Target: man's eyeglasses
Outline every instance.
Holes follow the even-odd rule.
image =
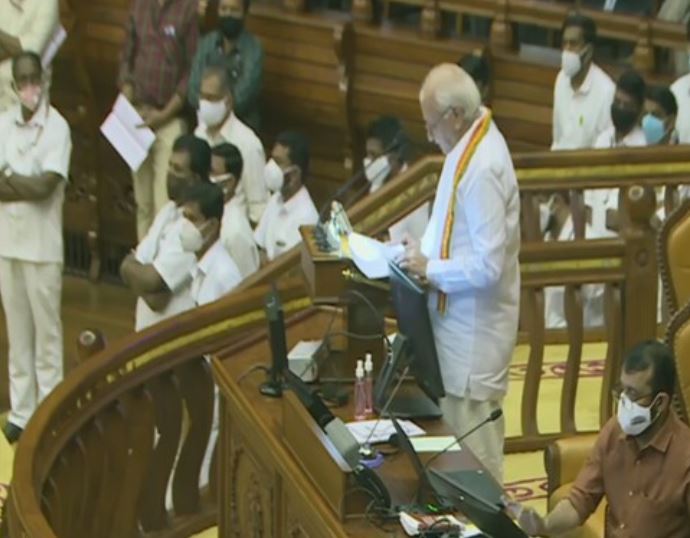
[[[612,389],[611,393],[616,402],[619,401],[622,395],[625,394],[629,401],[633,403],[637,403],[641,401],[654,396],[654,394],[652,393],[641,395],[636,392],[636,391],[626,388],[621,385],[617,385]]]
[[[454,111],[454,107],[450,106],[445,109],[437,119],[431,124],[427,122],[426,125],[427,133],[432,133],[450,111]]]

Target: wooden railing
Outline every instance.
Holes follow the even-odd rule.
[[[221,301],[174,318],[112,346],[78,367],[41,405],[22,436],[17,451],[8,511],[12,537],[42,538],[84,536],[123,538],[131,536],[184,536],[212,524],[215,518],[213,482],[208,490],[198,488],[201,458],[208,436],[212,412],[211,379],[203,355],[224,348],[264,324],[262,283],[286,283],[281,295],[290,315],[309,306],[302,282],[286,282],[285,273],[298,265],[296,250],[263,270],[240,291]],[[549,439],[575,432],[574,411],[582,346],[580,284],[595,282],[607,286],[606,362],[599,406],[602,421],[611,414],[609,389],[617,374],[622,351],[641,338],[653,336],[655,329],[656,281],[653,235],[648,223],[653,208],[651,186],[690,183],[690,163],[681,147],[666,150],[569,153],[539,156],[515,155],[523,201],[538,192],[616,186],[627,190],[629,224],[618,239],[547,244],[526,240],[521,251],[523,290],[529,320],[519,341],[530,348],[521,409],[522,436],[508,441],[508,451],[541,448]],[[537,418],[537,398],[544,356],[543,286],[565,285],[570,333],[559,432],[541,434]],[[349,214],[357,229],[374,234],[433,196],[443,159],[432,156],[417,163],[407,173],[356,205]],[[166,512],[165,489],[171,476],[174,512]],[[184,435],[185,415],[191,426]],[[173,464],[178,447],[182,447],[173,471]]]

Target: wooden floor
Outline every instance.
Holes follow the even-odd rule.
[[[79,333],[86,328],[95,328],[102,331],[108,342],[133,332],[135,296],[124,287],[102,283],[94,284],[83,278],[65,276],[63,282],[62,317],[63,322],[65,371],[66,375],[76,363],[76,343]],[[4,314],[0,305],[0,412],[9,409],[9,395],[7,357],[7,335]]]

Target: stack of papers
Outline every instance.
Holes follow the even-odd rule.
[[[447,532],[460,530],[463,536],[470,536],[462,532],[464,528],[463,524],[456,518],[449,514],[412,514],[401,511],[399,517],[401,525],[408,536],[418,536],[432,528],[434,531],[443,532]]]
[[[146,158],[155,139],[155,134],[151,129],[143,125],[144,121],[134,107],[121,93],[117,99],[110,114],[100,128],[102,133],[126,162],[132,171],[136,172]]]
[[[367,278],[374,279],[385,278],[389,276],[389,270],[388,263],[404,252],[404,248],[402,244],[389,245],[366,236],[354,232],[348,235],[349,248],[351,257],[357,267]]]
[[[350,422],[346,425],[350,431],[360,445],[368,441],[371,444],[387,442],[391,435],[397,433],[391,420],[387,419],[385,420],[371,420]],[[426,433],[424,430],[409,420],[397,420],[399,424],[408,437],[420,436]]]

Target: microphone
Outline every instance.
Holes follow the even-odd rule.
[[[503,414],[502,408],[494,409],[489,416],[465,433],[459,436],[456,436],[452,442],[442,450],[433,455],[428,461],[424,467],[424,472],[426,472],[432,462],[442,455],[449,451],[452,447],[461,442],[473,433],[488,423],[498,420]]]
[[[373,161],[367,166],[363,166],[342,185],[336,191],[327,201],[322,207],[319,213],[319,223],[322,223],[326,221],[325,217],[333,201],[337,200],[344,194],[350,190],[362,177],[373,163]],[[397,132],[390,144],[383,150],[382,154],[385,155],[402,145],[402,132]],[[362,192],[361,189],[358,194]]]

